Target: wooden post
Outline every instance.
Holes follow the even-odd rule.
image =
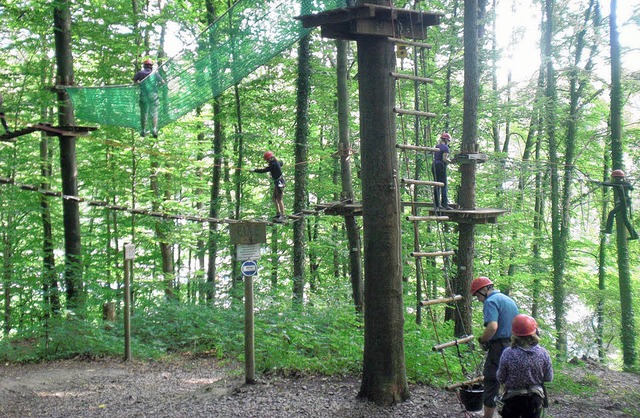
[[[124,247],[124,312],[123,316],[124,320],[124,361],[128,361],[131,360],[131,339],[130,316],[131,309],[130,306],[130,281],[134,255],[135,247],[133,244],[125,244]]]
[[[250,384],[255,383],[255,354],[254,343],[255,339],[254,334],[254,304],[253,281],[253,276],[243,275],[245,286],[244,285],[245,301],[245,383]]]

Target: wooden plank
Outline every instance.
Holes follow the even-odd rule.
[[[435,118],[437,115],[434,113],[430,112],[426,112],[414,110],[410,110],[397,108],[393,108],[393,112],[398,114],[416,116],[428,118]]]
[[[420,303],[421,306],[426,306],[438,304],[449,303],[463,299],[463,296],[459,295],[456,295],[452,297],[447,297],[441,298],[422,301]]]
[[[459,388],[464,387],[470,387],[476,384],[483,382],[484,378],[483,376],[480,376],[473,379],[458,383],[450,385],[445,387],[445,390],[449,391],[453,391]]]
[[[444,349],[462,344],[468,343],[474,340],[475,337],[472,335],[456,340],[452,341],[438,345],[432,347],[433,352],[434,351],[439,351]]]
[[[440,256],[450,256],[455,255],[455,251],[442,251],[440,252],[412,252],[411,251],[410,256],[415,257],[425,257],[434,258]],[[444,217],[442,218],[446,218],[448,217]],[[448,219],[443,219],[446,220]]]
[[[401,181],[403,183],[413,185],[424,185],[438,187],[444,187],[444,183],[442,182],[431,181],[423,180],[419,180],[402,178]]]
[[[426,152],[440,152],[440,149],[435,147],[418,146],[414,145],[396,144],[396,148],[400,149],[417,151]]]
[[[390,76],[397,79],[402,79],[416,81],[421,83],[430,84],[434,83],[434,79],[430,78],[416,76],[412,75],[393,72],[390,72]]]
[[[420,42],[406,40],[406,39],[395,38],[391,37],[388,41],[398,44],[410,46],[413,46],[421,48],[431,49],[433,45],[429,44]],[[430,81],[433,82],[433,80]]]
[[[407,216],[405,220],[415,222],[432,221],[447,221],[451,219],[447,216]]]

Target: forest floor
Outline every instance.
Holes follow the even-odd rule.
[[[411,399],[394,407],[380,407],[357,398],[360,381],[359,377],[279,376],[260,377],[254,385],[244,384],[243,368],[224,366],[212,358],[181,357],[159,362],[132,361],[125,363],[118,359],[78,359],[46,363],[17,365],[7,364],[0,366],[0,416],[5,417],[341,417],[404,417],[480,417],[481,413],[466,413],[455,394],[425,385],[410,385]],[[551,403],[544,416],[573,418],[640,417],[640,375],[613,371],[594,364],[569,369],[574,383],[595,388],[586,395],[550,392]]]

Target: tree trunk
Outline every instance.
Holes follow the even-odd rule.
[[[82,272],[82,253],[79,208],[79,202],[73,199],[63,199],[63,212],[65,251],[65,271],[64,276],[67,299],[67,305],[70,310],[77,310],[82,315],[82,310],[84,306],[84,294]],[[57,70],[56,85],[74,85],[73,62],[71,47],[71,23],[70,0],[59,0],[54,7],[54,25],[55,51]],[[59,136],[60,152],[60,161],[63,195],[78,196],[77,179],[76,141],[74,136]],[[58,122],[60,126],[74,126],[73,110],[70,104],[70,100],[65,90],[58,90],[57,96],[59,108],[58,113]]]
[[[463,132],[461,148],[462,153],[473,153],[478,151],[478,145],[476,141],[478,128],[479,72],[478,43],[478,0],[464,0],[464,102],[463,117]],[[458,275],[458,280],[454,283],[455,293],[467,296],[473,276],[473,267],[475,224],[459,224]],[[474,164],[460,164],[461,182],[459,201],[462,209],[475,209],[476,201],[476,168]],[[469,333],[472,328],[471,307],[471,297],[466,297],[463,303],[458,304],[460,315],[456,316],[455,331],[455,336],[461,336]]]
[[[633,370],[637,359],[635,321],[633,306],[633,288],[631,284],[629,265],[629,251],[627,239],[627,231],[622,216],[627,216],[625,211],[619,211],[616,215],[616,237],[618,253],[618,266],[621,314],[621,335],[623,355],[623,367],[627,370]],[[617,0],[611,0],[610,7],[610,43],[611,65],[611,129],[612,163],[613,169],[619,169],[623,168],[622,125],[622,102],[621,69],[619,36],[617,28]]]
[[[354,200],[353,184],[351,168],[351,146],[349,124],[349,101],[347,53],[348,47],[348,42],[343,40],[336,40],[337,52],[337,96],[338,104],[339,148],[342,191],[342,197],[347,200]],[[349,249],[349,267],[353,301],[357,312],[362,313],[364,304],[364,287],[362,267],[362,249],[359,228],[355,216],[349,215],[344,217]]]
[[[309,105],[310,83],[310,54],[309,49],[310,35],[306,35],[299,41],[298,56],[297,99],[295,145],[295,170],[294,213],[299,214],[306,208],[308,199],[307,194],[307,177],[308,167],[307,163],[308,155]],[[306,221],[304,217],[295,222],[293,226],[294,257],[293,274],[293,301],[301,305],[304,299],[305,273],[305,227]]]
[[[404,320],[402,278],[400,207],[397,172],[398,168],[396,150],[396,121],[392,110],[395,99],[395,86],[389,74],[395,67],[395,57],[393,45],[384,37],[365,37],[357,40],[358,50],[360,121],[362,170],[364,246],[365,295],[363,376],[359,395],[381,405],[389,405],[406,400],[409,396],[405,365],[403,332]]]

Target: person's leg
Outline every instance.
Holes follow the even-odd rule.
[[[140,134],[141,138],[146,136],[146,126],[148,111],[148,104],[146,100],[141,99],[139,103],[140,107],[140,121],[141,127]]]
[[[434,209],[438,209],[440,205],[440,187],[433,186],[434,200]],[[432,172],[434,180],[435,181],[439,181],[438,178],[437,167],[436,169],[437,164],[433,162],[432,167]]]
[[[11,132],[7,124],[4,112],[0,112],[0,119],[6,133],[10,133]]]
[[[444,187],[441,188],[441,205],[445,208],[449,208],[448,199],[448,188],[447,179],[446,164],[438,164],[438,172],[439,170],[438,177],[440,182],[444,183]]]
[[[611,234],[613,229],[613,224],[615,217],[615,215],[618,209],[615,206],[609,213],[607,217],[606,225],[605,230],[605,234]]]
[[[158,133],[158,109],[159,103],[157,99],[151,104],[151,110],[150,108],[152,120],[152,136],[157,139]]]
[[[484,418],[492,418],[494,414],[496,407],[495,397],[498,395],[500,386],[499,382],[497,380],[497,372],[502,351],[508,346],[499,342],[493,342],[490,345],[485,362],[483,373],[484,377],[484,392],[483,396],[484,412]]]
[[[626,208],[622,208],[624,209],[621,213],[622,218],[623,216],[623,221],[628,232],[628,240],[637,240],[638,238],[638,234],[630,221]]]

